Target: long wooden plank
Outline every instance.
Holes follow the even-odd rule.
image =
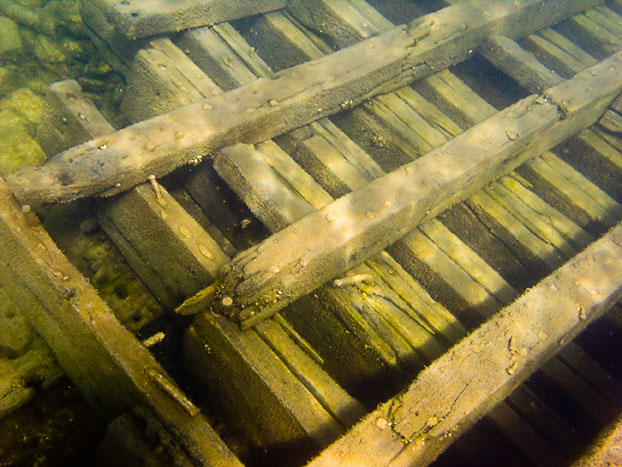
[[[544,96],[531,96],[506,109],[427,155],[373,182],[365,188],[349,194],[274,235],[265,242],[238,255],[226,269],[220,296],[226,299],[223,307],[213,302],[219,312],[233,316],[247,326],[267,316],[398,239],[420,222],[430,219],[448,206],[467,196],[493,179],[557,144],[596,120],[620,91],[619,75],[622,71],[622,52],[546,92]]]
[[[254,15],[260,13],[284,8],[287,4],[287,0],[178,0],[174,2],[166,0],[89,0],[90,7],[99,9],[115,33],[124,35],[128,39],[135,39],[207,25]]]
[[[87,400],[109,416],[140,404],[146,405],[171,432],[185,449],[189,457],[198,463],[223,466],[241,465],[212,429],[196,407],[192,404],[145,347],[118,322],[104,301],[60,251],[32,212],[25,212],[12,196],[6,184],[0,179],[0,278],[3,286],[37,331],[49,344],[63,368],[85,395]]]
[[[315,467],[333,465],[425,465],[431,462],[459,435],[472,425],[492,407],[501,401],[539,366],[618,300],[622,294],[622,265],[618,260],[622,250],[622,224],[618,224],[612,231],[499,313],[420,374],[407,391],[382,405],[308,465]]]
[[[106,137],[97,138],[67,151],[40,168],[18,171],[6,179],[19,200],[35,206],[48,202],[67,201],[96,194],[107,196],[126,190],[138,183],[146,181],[150,175],[161,176],[184,164],[197,163],[205,156],[222,147],[238,142],[253,143],[262,141],[325,116],[340,112],[343,104],[354,105],[374,95],[390,91],[469,57],[475,47],[491,34],[503,34],[512,38],[520,37],[602,2],[597,0],[556,0],[543,3],[536,0],[491,0],[481,1],[469,0],[426,16],[408,25],[400,26],[335,53],[295,67],[273,79],[262,79],[219,96],[208,98],[175,111],[128,127]]]

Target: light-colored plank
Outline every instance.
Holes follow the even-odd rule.
[[[595,64],[597,60],[563,35],[550,28],[546,28],[535,34],[529,35],[521,41],[524,47],[533,53],[544,63],[550,68],[555,70],[563,77],[568,78],[590,66]]]
[[[547,68],[538,61],[535,56],[523,49],[514,41],[506,37],[497,36],[488,39],[484,45],[478,50],[487,60],[510,76],[522,86],[531,92],[540,92],[561,82],[563,79],[553,71]]]

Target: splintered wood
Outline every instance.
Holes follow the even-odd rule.
[[[601,2],[572,0],[543,2],[536,0],[496,0],[478,1],[470,0],[425,16],[408,25],[395,27],[383,34],[363,41],[348,48],[287,70],[272,79],[264,78],[222,95],[211,97],[169,113],[128,127],[106,137],[97,138],[67,151],[38,168],[21,170],[6,179],[19,200],[34,206],[51,202],[68,202],[79,198],[98,194],[106,196],[125,191],[153,175],[159,177],[184,164],[196,163],[220,148],[235,143],[257,143],[321,118],[342,111],[343,105],[355,105],[372,96],[390,91],[468,58],[481,43],[492,34],[502,34],[512,38],[521,37]]]

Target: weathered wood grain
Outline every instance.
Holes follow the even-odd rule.
[[[594,122],[620,91],[619,75],[622,71],[622,52],[549,90],[542,96],[531,96],[492,117],[434,151],[354,192],[347,195],[279,232],[261,244],[240,254],[231,262],[226,270],[220,296],[228,298],[223,306],[217,302],[213,303],[216,309],[239,320],[246,326],[255,323],[397,240],[418,223],[429,219],[457,201],[464,198],[495,178],[555,145]]]
[[[35,169],[25,169],[11,175],[7,181],[18,198],[34,206],[49,202],[66,202],[82,197],[97,194],[108,196],[128,189],[152,175],[159,177],[184,164],[195,163],[219,148],[238,142],[251,143],[260,142],[325,116],[342,111],[342,105],[355,105],[374,95],[385,93],[465,59],[490,35],[501,34],[514,38],[523,36],[601,2],[596,0],[584,1],[491,0],[481,1],[469,0],[421,18],[409,25],[400,26],[335,53],[280,73],[275,79],[260,79],[241,88],[187,106],[183,108],[128,127],[104,138],[97,138],[65,152],[43,166]]]
[[[622,117],[619,113],[609,109],[604,114],[599,121],[599,124],[604,128],[610,132],[618,134],[622,133]]]
[[[36,138],[42,148],[48,156],[52,157],[61,152],[94,137],[112,133],[116,130],[107,122],[99,112],[92,101],[84,96],[81,88],[75,80],[66,80],[49,85],[46,110],[42,123],[37,127]]]
[[[458,436],[471,426],[491,408],[506,397],[540,365],[553,355],[591,322],[609,309],[622,294],[622,264],[617,260],[622,253],[622,225],[618,224],[613,230],[503,310],[421,373],[405,392],[382,405],[308,465],[316,467],[334,465],[428,465]]]

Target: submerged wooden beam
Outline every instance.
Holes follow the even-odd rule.
[[[541,96],[533,95],[522,100],[426,155],[311,214],[282,230],[260,244],[240,254],[225,268],[222,284],[215,295],[192,299],[182,306],[192,307],[203,306],[210,301],[215,309],[240,321],[243,326],[249,326],[272,314],[301,296],[306,294],[399,239],[418,224],[430,219],[456,202],[465,198],[497,177],[510,171],[528,159],[538,155],[595,122],[622,88],[622,52],[548,90]]]
[[[365,465],[426,465],[434,460],[450,443],[507,396],[539,367],[589,324],[610,308],[622,295],[622,263],[618,260],[622,254],[622,223],[618,225],[602,238],[496,315],[422,372],[406,391],[382,405],[309,464],[314,467],[338,465],[346,466]]]
[[[510,76],[530,92],[541,92],[560,83],[564,79],[552,71],[541,64],[533,54],[525,50],[516,42],[506,37],[498,36],[493,36],[485,42],[483,46],[479,48],[479,53],[484,56],[487,60]]]
[[[166,0],[86,0],[90,7],[100,10],[110,27],[115,33],[124,35],[128,39],[142,38],[164,33],[175,32],[194,27],[208,25],[284,8],[288,4],[287,0],[177,0],[173,2]]]
[[[40,167],[21,170],[8,177],[7,181],[19,200],[34,206],[51,202],[65,202],[96,194],[107,196],[126,190],[154,175],[159,177],[184,164],[195,163],[216,150],[236,142],[257,143],[357,104],[372,96],[390,91],[468,58],[474,49],[491,35],[502,34],[512,38],[520,37],[602,2],[597,0],[553,0],[542,3],[538,0],[468,0],[418,19],[409,25],[398,26],[381,35],[366,40],[335,53],[286,70],[273,79],[264,78],[224,94],[208,98],[180,109],[131,126],[105,137],[97,138],[67,151]]]

